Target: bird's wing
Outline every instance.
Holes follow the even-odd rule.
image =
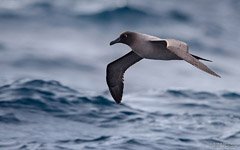
[[[110,92],[116,103],[120,103],[122,98],[124,84],[123,83],[124,72],[131,66],[142,59],[144,59],[132,51],[122,57],[108,64],[106,71],[106,79]]]
[[[160,44],[166,46],[167,49],[178,56],[179,57],[196,67],[203,71],[204,71],[214,76],[219,77],[221,77],[220,76],[210,69],[205,65],[197,59],[193,57],[189,52],[188,54],[188,47],[185,43],[177,40],[171,39],[162,39],[164,40],[154,41],[150,41],[155,44]]]

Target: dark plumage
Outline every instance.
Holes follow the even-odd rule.
[[[117,43],[122,43],[127,45],[133,49],[129,53],[118,59],[108,64],[106,72],[106,78],[109,89],[112,96],[117,103],[121,103],[123,91],[124,84],[123,83],[124,72],[131,66],[137,62],[144,58],[148,59],[167,60],[184,60],[189,63],[198,68],[214,76],[221,77],[198,60],[211,61],[189,53],[187,44],[181,41],[173,39],[163,39],[156,37],[144,34],[133,32],[128,31],[123,33],[116,39],[109,44],[113,45]]]

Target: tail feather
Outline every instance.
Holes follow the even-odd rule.
[[[195,55],[191,54],[192,56],[199,60],[202,60],[212,62],[211,60],[205,59]]]

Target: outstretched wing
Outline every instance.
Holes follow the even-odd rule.
[[[177,40],[171,39],[164,39],[166,40],[153,41],[153,43],[158,44],[165,45],[168,50],[175,54],[179,57],[196,67],[203,71],[204,71],[214,76],[219,77],[221,77],[220,76],[210,69],[205,65],[193,56],[188,52],[188,47],[186,43]]]
[[[144,59],[132,51],[122,57],[108,64],[106,71],[106,78],[107,84],[109,88],[110,92],[116,103],[120,103],[122,99],[123,90],[124,84],[123,85],[124,72],[131,66],[142,59]]]

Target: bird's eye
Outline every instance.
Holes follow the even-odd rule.
[[[121,39],[123,39],[127,38],[127,34],[122,34],[121,37]]]

